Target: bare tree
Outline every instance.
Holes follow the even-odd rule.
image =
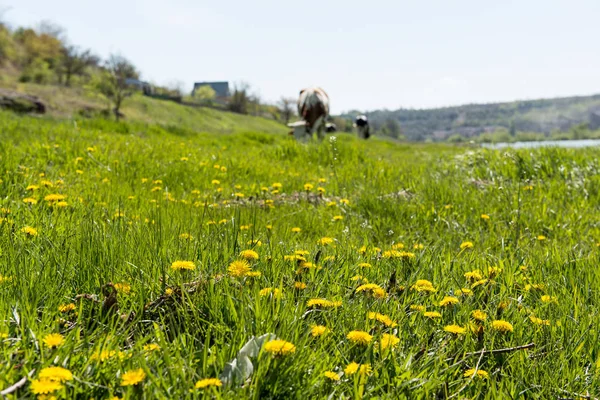
[[[282,97],[277,104],[279,111],[281,120],[286,124],[289,123],[290,119],[295,115],[295,110],[296,100],[292,98],[288,98]]]
[[[62,55],[60,64],[57,70],[59,77],[59,82],[62,82],[62,78],[64,75],[64,83],[66,86],[70,86],[72,76],[83,76],[86,72],[87,68],[93,66],[97,66],[100,61],[98,57],[92,54],[90,50],[81,50],[74,46],[65,46],[62,50]]]
[[[41,35],[46,35],[50,37],[54,38],[62,42],[66,42],[66,32],[64,28],[57,24],[49,20],[44,20],[39,22],[36,29],[37,33]]]
[[[113,110],[117,122],[121,115],[120,111],[123,101],[134,93],[134,89],[129,80],[138,80],[139,74],[135,68],[125,57],[118,55],[111,55],[106,63],[102,76],[97,85],[99,92],[107,98],[114,106]]]

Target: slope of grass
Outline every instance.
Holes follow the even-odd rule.
[[[237,114],[203,107],[199,108],[180,105],[174,102],[155,99],[137,94],[125,101],[122,112],[125,116],[124,120],[137,123],[157,124],[168,127],[176,127],[198,132],[226,133],[241,132],[261,132],[282,134],[287,133],[287,129],[283,124],[268,119]],[[109,108],[107,101],[101,96],[93,91],[80,87],[67,88],[60,86],[11,83],[4,86],[15,90],[37,96],[43,100],[48,108],[48,112],[51,117],[63,118],[68,117],[80,117],[82,112],[86,114],[97,114],[101,111]]]
[[[298,144],[286,136],[242,131],[222,135],[137,123],[116,124],[100,120],[56,121],[0,113],[0,391],[30,374],[32,379],[15,392],[15,398],[33,398],[42,386],[59,398],[324,398],[572,398],[600,391],[600,350],[597,319],[600,300],[598,258],[600,186],[599,149],[552,149],[493,151],[429,145],[405,145],[341,135],[321,143]],[[236,365],[253,366],[252,373],[228,382],[228,363],[237,358]],[[47,380],[50,365],[70,370],[59,383]],[[268,334],[266,342],[237,354],[249,340]],[[194,387],[205,378],[220,378],[221,386]],[[253,274],[230,266],[246,257]],[[283,348],[273,337],[290,343]]]

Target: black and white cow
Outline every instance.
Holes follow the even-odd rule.
[[[370,130],[368,121],[366,116],[364,115],[358,115],[355,120],[354,127],[356,128],[358,137],[362,139],[368,139],[370,136]]]
[[[298,114],[302,120],[287,125],[292,128],[291,134],[298,140],[303,140],[312,137],[315,132],[320,140],[324,137],[323,133],[326,129],[326,120],[329,115],[329,97],[323,89],[316,87],[312,87],[301,90],[297,104],[298,108]]]

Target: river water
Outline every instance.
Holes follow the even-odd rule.
[[[579,148],[596,146],[600,146],[600,139],[586,139],[584,140],[572,140],[550,141],[530,141],[524,142],[502,143],[484,143],[480,145],[485,148],[496,149],[511,148],[518,149],[527,148],[550,147],[575,148]]]

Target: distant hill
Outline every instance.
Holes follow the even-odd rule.
[[[529,132],[548,135],[560,131],[567,131],[577,125],[587,124],[590,130],[600,129],[600,94],[596,95],[534,100],[489,104],[474,104],[434,109],[415,109],[377,110],[366,113],[372,126],[379,132],[393,136],[395,127],[399,123],[402,136],[410,140],[428,140],[440,141],[456,135],[471,138],[487,133],[500,131]],[[351,111],[340,115],[344,118],[353,118],[359,111]]]

